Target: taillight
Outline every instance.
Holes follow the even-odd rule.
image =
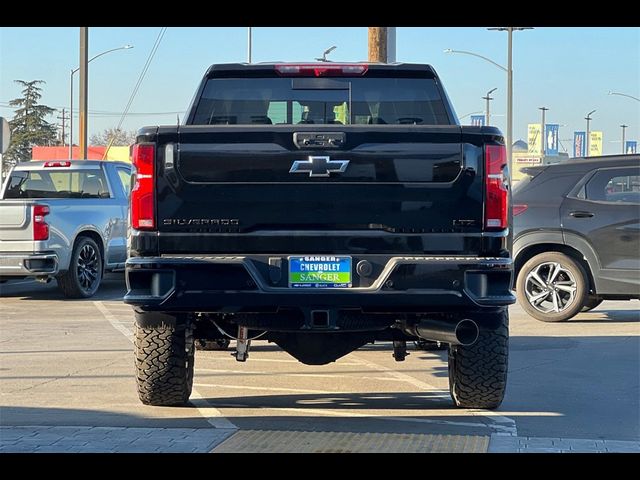
[[[69,167],[71,166],[71,162],[69,161],[49,161],[44,164],[44,167]]]
[[[485,148],[485,220],[484,225],[486,230],[501,230],[507,228],[508,224],[508,174],[505,174],[505,169],[508,173],[507,164],[506,149],[504,145],[487,145]]]
[[[334,76],[363,76],[368,70],[368,65],[364,64],[338,64],[333,63],[329,64],[283,64],[275,65],[275,70],[279,75],[286,76],[313,76],[317,77]]]
[[[37,204],[32,206],[33,230],[33,241],[39,241],[48,240],[49,236],[49,226],[45,220],[45,216],[49,214],[50,210],[48,206],[44,205],[39,205]]]
[[[131,193],[131,220],[133,229],[146,230],[150,230],[155,228],[155,208],[154,203],[155,191],[155,149],[153,144],[135,144],[132,149],[132,162],[136,169],[135,179],[135,183]]]
[[[513,215],[515,216],[519,215],[523,213],[528,209],[528,205],[524,204],[514,204],[513,207]]]

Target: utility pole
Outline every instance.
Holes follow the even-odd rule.
[[[546,153],[546,143],[545,122],[545,117],[546,111],[550,110],[548,108],[543,106],[538,109],[542,111],[541,136],[542,134],[542,150],[541,154],[543,159]]]
[[[387,63],[388,59],[387,50],[388,45],[387,34],[387,27],[368,27],[368,58],[369,62],[383,63]]]
[[[61,120],[62,124],[61,130],[62,134],[62,145],[66,147],[66,121],[69,117],[66,116],[66,111],[64,107],[62,110],[62,115],[57,117],[57,118]]]
[[[88,130],[87,126],[88,114],[88,27],[80,27],[80,55],[79,59],[80,79],[79,131],[79,142],[81,159],[87,159],[88,155],[87,134]]]
[[[624,154],[626,153],[625,140],[626,140],[625,131],[628,126],[629,125],[623,124],[619,126],[622,128],[622,154]]]
[[[497,91],[497,87],[487,92],[487,93],[485,97],[481,97],[486,101],[486,125],[489,126],[490,124],[490,101],[494,98],[490,96],[496,89]]]

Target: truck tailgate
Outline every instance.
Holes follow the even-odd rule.
[[[34,202],[33,201],[7,200],[0,200],[0,252],[33,252],[36,244],[33,240],[33,226],[31,220],[31,206]]]
[[[179,133],[161,128],[157,134],[157,220],[161,253],[198,252],[207,253],[264,252],[276,251],[291,253],[358,252],[379,253],[436,253],[473,252],[481,247],[472,247],[464,233],[480,237],[483,215],[481,166],[482,147],[465,141],[459,126],[333,126],[282,125],[266,130],[248,126],[203,126],[181,127]],[[308,146],[301,139],[341,138],[340,148]]]

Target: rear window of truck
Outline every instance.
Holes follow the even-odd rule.
[[[390,124],[451,125],[442,97],[434,79],[426,78],[365,78],[216,78],[208,79],[196,109],[192,125],[210,125],[335,124]]]
[[[39,170],[14,170],[10,177],[4,197],[5,199],[40,198],[109,198],[109,192],[103,172],[99,169],[91,170],[64,171],[58,170],[47,171]]]

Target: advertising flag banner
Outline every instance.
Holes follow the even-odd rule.
[[[573,153],[573,157],[584,157],[586,154],[586,132],[582,131],[574,132]]]
[[[528,153],[531,155],[542,155],[542,139],[541,124],[528,124]]]
[[[628,154],[636,154],[637,152],[637,141],[626,141],[625,144],[625,153]]]
[[[483,115],[472,115],[471,118],[471,125],[474,126],[485,126],[485,116]]]
[[[591,131],[590,134],[589,156],[598,156],[602,155],[603,147],[603,131]]]
[[[545,124],[545,134],[546,142],[545,155],[557,156],[559,152],[559,124]]]

